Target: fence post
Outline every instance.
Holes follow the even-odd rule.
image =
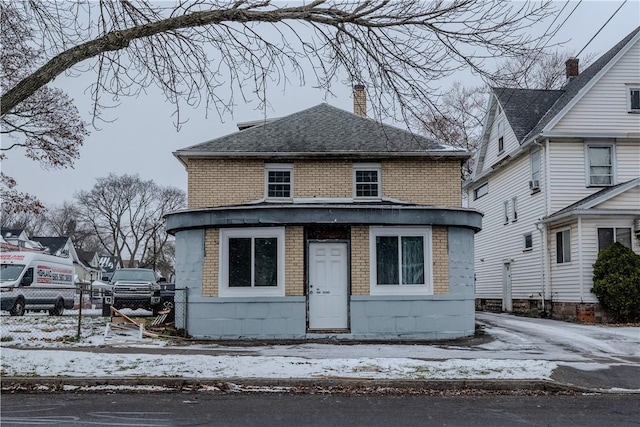
[[[79,308],[78,320],[77,333],[76,340],[80,342],[81,336],[82,313],[83,301],[83,288],[82,284],[80,285]]]
[[[185,339],[189,334],[188,333],[188,311],[189,291],[189,287],[185,287],[185,292],[184,313],[184,335]]]

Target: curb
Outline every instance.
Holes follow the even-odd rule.
[[[212,378],[206,379],[184,378],[144,377],[74,378],[67,377],[2,377],[2,392],[29,393],[73,392],[104,392],[119,387],[126,388],[128,392],[156,392],[179,391],[204,391],[230,393],[270,392],[291,393],[339,393],[402,394],[407,393],[438,394],[449,393],[458,394],[487,393],[506,394],[513,393],[534,394],[538,393],[559,394],[592,393],[610,393],[606,390],[591,389],[545,380],[397,380],[330,378],[313,379],[309,378],[294,379],[264,378]]]

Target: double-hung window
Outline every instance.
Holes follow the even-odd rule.
[[[431,266],[431,229],[427,227],[370,227],[371,284],[371,294],[433,294]]]
[[[588,186],[608,186],[614,184],[614,148],[613,144],[588,144],[587,148]]]
[[[527,251],[531,251],[533,247],[533,238],[532,233],[527,233],[523,235],[523,243],[524,249],[523,247],[523,252]]]
[[[279,227],[267,228],[220,229],[220,274],[219,278],[220,288],[220,296],[284,296],[284,228]]]
[[[540,192],[541,166],[541,152],[542,151],[538,150],[531,153],[531,171],[530,182],[529,186],[532,193]]]
[[[293,169],[293,165],[289,164],[265,164],[265,190],[267,199],[285,199],[290,200],[292,197]]]
[[[566,229],[556,233],[556,246],[557,260],[556,260],[558,264],[567,263],[571,262],[571,234],[570,229]]]
[[[380,164],[354,164],[353,170],[354,172],[354,198],[359,199],[381,199],[381,168]]]
[[[606,228],[597,228],[598,240],[598,250],[601,251],[606,249],[610,246],[615,242],[618,242],[631,249],[631,228],[618,228],[610,227]]]

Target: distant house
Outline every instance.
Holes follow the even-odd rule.
[[[493,89],[472,179],[465,186],[470,206],[484,213],[483,229],[475,238],[476,295],[478,307],[482,309],[551,314],[554,318],[596,320],[603,318],[596,297],[591,293],[593,266],[599,252],[617,240],[640,254],[640,27],[628,35],[580,74],[577,58],[567,60],[567,83],[562,90]]]
[[[446,339],[474,334],[473,249],[474,234],[481,228],[481,216],[477,211],[461,207],[460,166],[469,154],[433,140],[365,118],[364,88],[357,86],[353,102],[360,116],[323,104],[274,120],[255,123],[236,133],[176,151],[175,156],[185,165],[188,175],[188,209],[167,215],[167,230],[176,237],[176,285],[189,288],[186,326],[191,337],[220,339],[301,338],[368,339]]]
[[[2,227],[0,230],[0,234],[2,239],[1,248],[4,251],[35,251],[40,252],[45,249],[40,244],[29,239],[25,229],[17,229]]]
[[[116,269],[120,268],[121,263],[119,257],[106,255],[99,255],[99,265],[103,271],[102,278],[110,279]]]
[[[87,251],[77,250],[79,262],[79,268],[75,268],[78,275],[78,281],[82,283],[89,284],[95,280],[101,279],[103,271],[100,265],[99,258],[95,251]]]

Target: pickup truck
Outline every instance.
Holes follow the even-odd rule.
[[[153,270],[141,268],[123,268],[115,271],[110,279],[108,283],[96,281],[92,285],[94,289],[104,289],[103,315],[107,316],[111,313],[109,307],[112,306],[117,309],[127,308],[134,309],[142,308],[151,311],[156,311],[161,301],[161,289],[158,278]]]

